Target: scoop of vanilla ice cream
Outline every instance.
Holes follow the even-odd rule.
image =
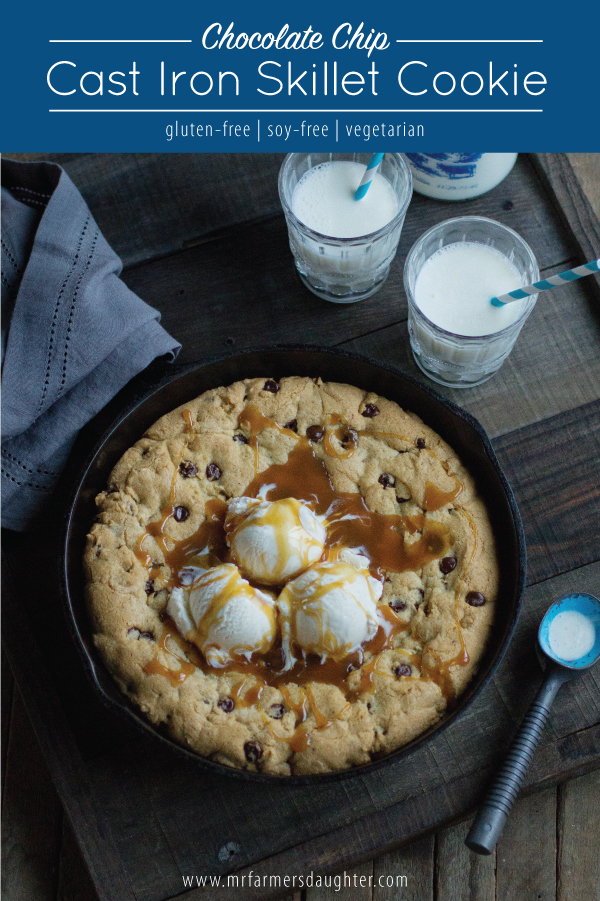
[[[368,560],[360,554],[350,551],[343,551],[337,561],[316,564],[285,586],[278,600],[281,618],[282,644],[287,669],[292,668],[294,661],[292,647],[297,644],[304,652],[339,659],[359,649],[361,645],[373,638],[379,626],[377,602],[382,595],[383,585],[368,572]]]
[[[245,497],[233,498],[229,503],[225,526],[232,559],[249,578],[264,584],[279,584],[298,575],[321,558],[326,538],[326,532],[320,518],[304,503],[294,498],[281,499],[273,502]]]
[[[171,593],[167,607],[167,611],[185,637],[199,647],[208,663],[213,666],[223,666],[237,656],[249,657],[254,653],[265,653],[272,646],[277,630],[275,601],[271,596],[253,587],[243,578],[235,565],[230,563],[211,568],[198,578],[189,589],[175,588]]]

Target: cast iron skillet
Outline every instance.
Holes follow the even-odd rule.
[[[61,570],[62,592],[68,624],[87,674],[103,703],[179,754],[218,774],[265,782],[282,779],[295,784],[349,778],[390,764],[428,741],[462,713],[490,679],[504,655],[517,620],[526,573],[526,554],[522,525],[514,497],[482,426],[469,414],[413,378],[389,366],[349,352],[311,346],[292,345],[258,349],[213,359],[201,365],[173,367],[153,384],[136,393],[116,417],[83,465],[73,473],[64,539],[61,543]],[[495,623],[488,648],[476,675],[453,709],[427,731],[407,745],[381,759],[340,773],[297,777],[280,777],[247,772],[220,765],[183,748],[152,726],[131,702],[120,692],[95,650],[85,606],[82,560],[86,535],[95,516],[94,497],[106,486],[110,472],[120,457],[160,416],[209,389],[250,377],[278,378],[288,375],[320,377],[325,380],[349,383],[395,401],[404,408],[417,414],[454,448],[474,477],[487,503],[499,547],[501,580]]]

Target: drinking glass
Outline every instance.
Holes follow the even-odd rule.
[[[525,321],[532,311],[538,295],[534,293],[525,300],[522,313],[518,319],[502,330],[482,336],[466,336],[451,332],[438,326],[422,313],[415,300],[415,285],[422,267],[431,256],[446,245],[464,242],[483,244],[493,248],[505,256],[516,268],[522,280],[520,285],[527,285],[539,280],[539,271],[536,259],[530,247],[515,231],[493,220],[482,217],[473,216],[448,219],[425,232],[412,247],[406,260],[404,271],[404,285],[408,303],[408,326],[411,349],[416,363],[429,378],[440,384],[453,388],[473,387],[486,381],[498,370],[511,351]]]
[[[372,154],[366,153],[291,153],[286,156],[279,173],[279,193],[288,228],[290,247],[301,279],[312,292],[323,299],[338,303],[349,303],[363,300],[378,291],[388,276],[390,263],[395,256],[407,208],[412,196],[412,175],[403,155],[396,153],[386,153],[378,171],[393,187],[398,203],[398,211],[395,217],[381,229],[366,235],[352,238],[339,238],[322,234],[309,228],[292,212],[292,198],[295,186],[308,170],[325,162],[338,161],[355,161],[367,165]]]

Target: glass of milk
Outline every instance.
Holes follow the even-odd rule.
[[[354,200],[354,193],[359,185],[371,155],[367,153],[291,153],[286,156],[279,174],[279,192],[287,223],[291,250],[302,281],[317,296],[336,303],[352,303],[366,298],[378,291],[387,278],[391,261],[395,255],[407,208],[412,195],[412,176],[403,155],[396,153],[386,154],[364,198],[358,201]]]
[[[532,250],[515,231],[493,220],[472,216],[447,220],[425,232],[410,250],[404,268],[404,283],[409,309],[408,324],[411,347],[416,363],[427,376],[440,384],[455,388],[476,386],[486,381],[498,370],[510,352],[525,321],[535,305],[537,294],[501,307],[491,305],[492,298],[539,280],[539,269]]]

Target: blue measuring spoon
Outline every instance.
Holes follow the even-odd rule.
[[[560,599],[548,609],[540,625],[538,633],[538,655],[546,674],[543,685],[530,708],[503,764],[496,776],[475,818],[465,842],[470,849],[481,854],[490,854],[494,849],[519,790],[549,715],[551,706],[562,685],[578,677],[600,659],[600,599],[588,594],[573,594]]]

